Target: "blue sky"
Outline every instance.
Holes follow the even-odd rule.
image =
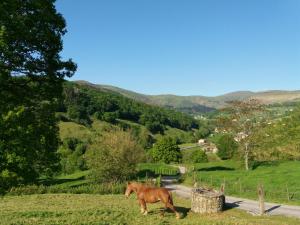
[[[65,58],[72,58],[78,65],[78,71],[71,80],[85,80],[100,84],[108,84],[143,93],[150,94],[205,95],[214,96],[237,90],[250,90],[255,91],[281,89],[295,90],[300,88],[300,0],[294,0],[120,0],[57,0],[57,9],[66,19],[68,32],[64,38],[64,50],[61,55]]]

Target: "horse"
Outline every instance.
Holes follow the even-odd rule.
[[[129,182],[128,184],[127,182],[127,188],[125,194],[126,197],[128,198],[132,192],[135,192],[137,196],[141,209],[141,213],[144,215],[148,214],[146,203],[156,203],[160,201],[164,203],[165,207],[165,211],[168,208],[172,210],[175,214],[177,219],[180,219],[180,215],[176,210],[174,206],[172,196],[170,192],[165,188],[160,188],[147,186],[140,183],[133,182]],[[164,215],[164,211],[163,214],[161,215]]]

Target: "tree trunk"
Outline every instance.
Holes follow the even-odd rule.
[[[248,143],[246,143],[245,146],[245,168],[247,172],[249,169],[249,154]]]

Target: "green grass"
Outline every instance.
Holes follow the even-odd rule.
[[[247,172],[243,169],[239,163],[232,161],[221,161],[219,162],[215,162],[203,163],[194,165],[195,172],[191,172],[186,175],[185,184],[192,185],[195,178],[199,185],[213,187],[219,189],[221,184],[225,182],[226,188],[226,194],[239,197],[243,197],[253,199],[257,199],[257,184],[263,184],[266,196],[266,201],[300,205],[300,162],[297,161],[266,163],[259,166],[255,169]],[[188,166],[192,171],[193,166]],[[288,191],[289,193],[290,200],[288,200]]]
[[[189,132],[175,128],[174,128],[167,126],[167,129],[165,130],[163,135],[159,134],[156,134],[154,135],[155,139],[159,139],[163,137],[161,136],[165,136],[172,137],[172,138],[180,140],[182,142],[191,142],[193,138],[194,140],[193,133],[194,132],[189,131]]]
[[[5,194],[10,195],[26,195],[37,194],[58,193],[62,193],[83,194],[119,194],[124,192],[126,183],[114,183],[116,184],[108,183],[102,183],[100,184],[92,182],[92,180],[88,179],[87,176],[91,171],[79,171],[75,173],[68,175],[61,175],[54,178],[48,179],[40,179],[38,184],[28,185],[24,185],[12,188]]]
[[[59,125],[60,138],[63,140],[67,138],[76,138],[83,141],[86,141],[91,137],[92,133],[88,128],[82,125],[78,124],[74,122],[60,122]]]
[[[138,165],[139,176],[142,176],[147,174],[148,176],[155,175],[170,175],[168,176],[174,175],[178,175],[179,173],[179,169],[175,167],[166,164],[160,163],[142,163]]]
[[[193,146],[196,146],[198,144],[196,143],[182,143],[184,144],[180,144],[179,147],[182,148]]]
[[[176,220],[173,213],[167,212],[164,218],[160,217],[161,203],[148,205],[149,214],[146,216],[141,215],[135,196],[127,199],[122,195],[88,195],[54,194],[52,195],[6,196],[0,200],[0,224],[3,225],[63,225],[69,224],[76,225],[119,225],[138,225],[142,224],[149,225],[193,225],[191,224],[212,225],[252,225],[257,224],[280,225],[294,225],[300,223],[299,219],[281,217],[277,216],[273,217],[268,216],[264,217],[255,217],[245,212],[235,209],[231,209],[219,214],[209,215],[200,215],[189,212],[191,202],[174,197],[174,202],[178,209],[184,217],[180,220]]]

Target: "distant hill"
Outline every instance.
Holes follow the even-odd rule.
[[[104,90],[109,90],[123,95],[129,98],[146,103],[156,105],[162,106],[178,110],[187,113],[192,114],[209,112],[226,106],[226,102],[235,100],[239,100],[243,101],[252,98],[260,100],[262,103],[267,104],[283,103],[300,101],[300,90],[294,91],[287,91],[275,90],[260,92],[242,91],[234,92],[214,97],[198,96],[188,96],[166,95],[148,95],[142,94],[127,90],[112,86],[106,85],[100,85],[94,84],[84,81],[76,81],[76,83],[83,84],[95,87]]]

